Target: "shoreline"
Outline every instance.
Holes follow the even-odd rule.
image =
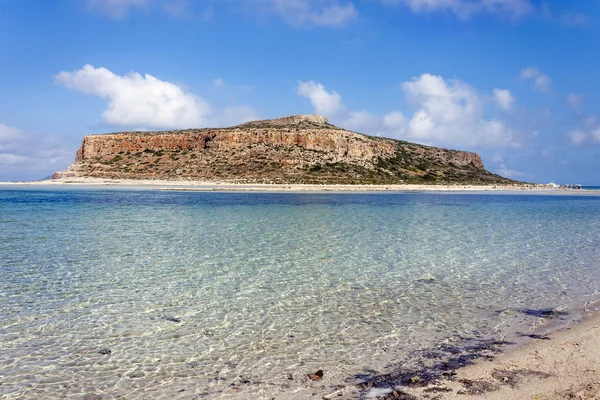
[[[583,400],[600,399],[600,313],[597,312],[581,321],[545,335],[534,335],[532,341],[526,344],[510,348],[492,358],[482,357],[473,362],[443,374],[443,378],[426,385],[421,385],[419,377],[411,384],[383,390],[381,398],[386,399],[402,398],[407,399],[421,399],[434,398],[439,400],[462,399],[503,400],[515,399],[558,400],[571,398]]]
[[[468,337],[453,345],[447,357],[433,357],[434,363],[426,363],[417,369],[405,369],[402,364],[386,373],[368,378],[353,387],[339,390],[323,398],[341,398],[347,400],[364,399],[441,400],[470,399],[493,400],[521,400],[525,399],[546,400],[576,399],[581,400],[600,400],[600,298],[595,296],[567,313],[560,308],[539,310],[539,324],[528,331],[515,331],[500,340]],[[444,346],[425,349],[425,353],[445,352]]]
[[[222,181],[165,180],[110,179],[82,177],[83,178],[71,178],[25,182],[0,182],[0,186],[102,186],[125,187],[150,187],[159,190],[177,191],[252,192],[385,192],[520,192],[532,192],[538,194],[600,194],[600,190],[583,190],[558,188],[537,184],[506,185],[441,184],[437,185],[409,184],[369,185],[363,184],[352,185],[348,184],[279,184],[257,183],[234,183]]]

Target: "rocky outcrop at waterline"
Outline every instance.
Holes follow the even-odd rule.
[[[314,115],[301,115],[261,121],[255,121],[228,128],[210,128],[152,132],[126,132],[85,136],[82,144],[76,155],[75,163],[66,170],[53,175],[53,179],[84,177],[119,179],[159,179],[270,183],[376,184],[419,183],[503,184],[514,182],[486,170],[477,153],[431,147],[393,139],[369,136],[339,128],[329,123],[326,118]]]

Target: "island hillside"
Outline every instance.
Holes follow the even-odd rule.
[[[315,115],[299,115],[270,120],[255,121],[228,128],[210,128],[152,132],[126,132],[85,136],[74,163],[65,171],[54,173],[53,179],[88,177],[116,179],[148,179],[221,181],[241,183],[371,184],[455,183],[480,185],[516,183],[486,170],[479,155],[475,153],[431,147],[393,139],[369,136],[339,128],[329,123],[326,118]]]

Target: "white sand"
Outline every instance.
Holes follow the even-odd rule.
[[[391,185],[330,185],[296,184],[233,183],[227,182],[181,180],[177,181],[169,180],[146,180],[87,178],[69,178],[57,180],[51,180],[27,182],[0,182],[0,185],[74,185],[97,186],[149,186],[162,189],[204,191],[244,191],[303,192],[307,191],[314,192],[326,192],[333,191],[337,192],[398,191],[528,191],[559,193],[572,192],[581,192],[581,190],[574,190],[558,189],[542,185],[459,185],[419,185],[413,184]],[[584,191],[588,193],[592,191]]]

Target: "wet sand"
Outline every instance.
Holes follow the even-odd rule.
[[[552,400],[575,399],[585,400],[600,399],[600,315],[595,315],[582,322],[546,336],[539,336],[528,344],[508,351],[493,358],[480,358],[473,364],[448,373],[441,379],[422,387],[420,378],[416,378],[405,386],[400,386],[379,395],[373,390],[373,398],[390,399],[435,399],[439,400],[452,399],[519,400]]]

